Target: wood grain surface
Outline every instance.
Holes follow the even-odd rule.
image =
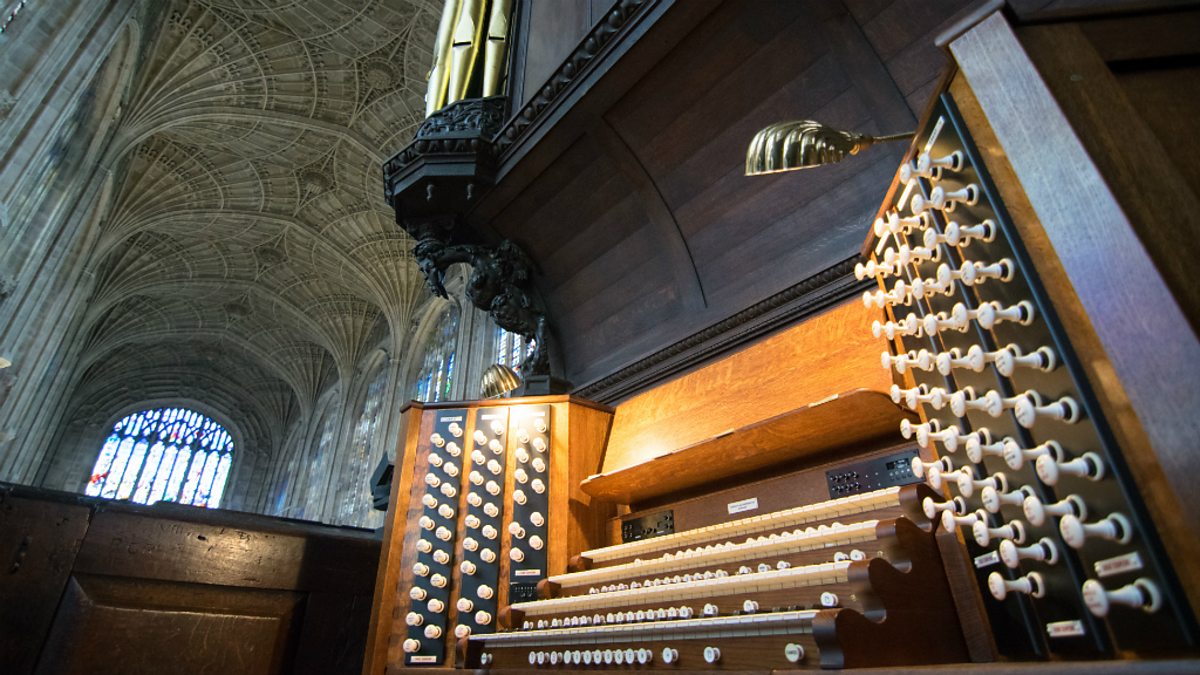
[[[819,315],[802,324],[765,339],[737,353],[619,404],[602,472],[612,473],[743,427],[784,414],[835,395],[857,389],[887,391],[891,383],[890,374],[881,368],[879,358],[887,345],[871,336],[870,323],[882,314],[865,308],[856,300]],[[844,419],[841,424],[857,423],[861,420]],[[836,446],[836,432],[829,442]]]

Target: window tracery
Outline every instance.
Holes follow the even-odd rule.
[[[425,402],[435,402],[449,399],[453,390],[460,309],[455,305],[449,304],[428,338],[422,365],[415,380],[413,399]]]
[[[117,422],[103,444],[85,489],[85,494],[109,499],[128,500],[143,504],[165,501],[214,508],[219,506],[232,464],[233,440],[223,426],[196,411],[176,407],[149,409],[128,415]]]

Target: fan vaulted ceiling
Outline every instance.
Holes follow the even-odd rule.
[[[95,255],[96,289],[86,318],[83,378],[75,400],[112,402],[113,396],[140,399],[184,394],[241,413],[257,447],[278,447],[280,433],[298,412],[310,410],[317,395],[337,377],[345,377],[384,334],[406,335],[414,307],[426,294],[406,235],[395,225],[380,190],[380,163],[407,143],[423,115],[422,95],[441,4],[439,0],[184,0],[152,5],[162,16],[148,23],[141,62],[122,110],[113,150],[119,166]]]

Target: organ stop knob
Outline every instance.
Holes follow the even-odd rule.
[[[1139,578],[1132,583],[1112,591],[1106,590],[1098,580],[1090,579],[1084,583],[1081,590],[1085,603],[1094,616],[1103,617],[1108,615],[1112,605],[1116,605],[1139,608],[1148,613],[1158,612],[1162,605],[1162,595],[1157,586],[1151,579]]]
[[[1044,537],[1032,545],[1021,547],[1016,541],[1006,539],[1000,543],[999,554],[1002,561],[1007,567],[1014,569],[1018,567],[1023,559],[1041,561],[1051,565],[1055,564],[1058,560],[1058,550],[1053,541]]]
[[[1084,523],[1080,518],[1073,515],[1064,516],[1060,522],[1060,533],[1068,545],[1076,549],[1082,548],[1088,538],[1094,537],[1126,544],[1132,540],[1133,530],[1131,522],[1122,513],[1113,513],[1095,523]]]
[[[1046,591],[1043,577],[1038,572],[1032,572],[1013,580],[1007,580],[998,572],[992,572],[988,578],[988,585],[989,591],[996,600],[1003,601],[1009,593],[1018,593],[1027,594],[1036,598],[1044,597]]]

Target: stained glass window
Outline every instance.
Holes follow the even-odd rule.
[[[495,331],[494,341],[495,349],[495,363],[507,366],[519,373],[523,362],[533,351],[536,344],[535,340],[527,340],[522,336],[499,327]]]
[[[455,306],[450,304],[439,319],[426,344],[425,356],[414,385],[413,397],[417,400],[427,402],[448,400],[452,396],[459,317],[459,309]]]
[[[219,424],[197,412],[181,408],[158,408],[131,414],[117,422],[103,444],[85,489],[87,495],[113,499],[131,500],[142,505],[161,501],[176,502],[204,507],[219,507],[232,462],[233,442],[227,431]]]

